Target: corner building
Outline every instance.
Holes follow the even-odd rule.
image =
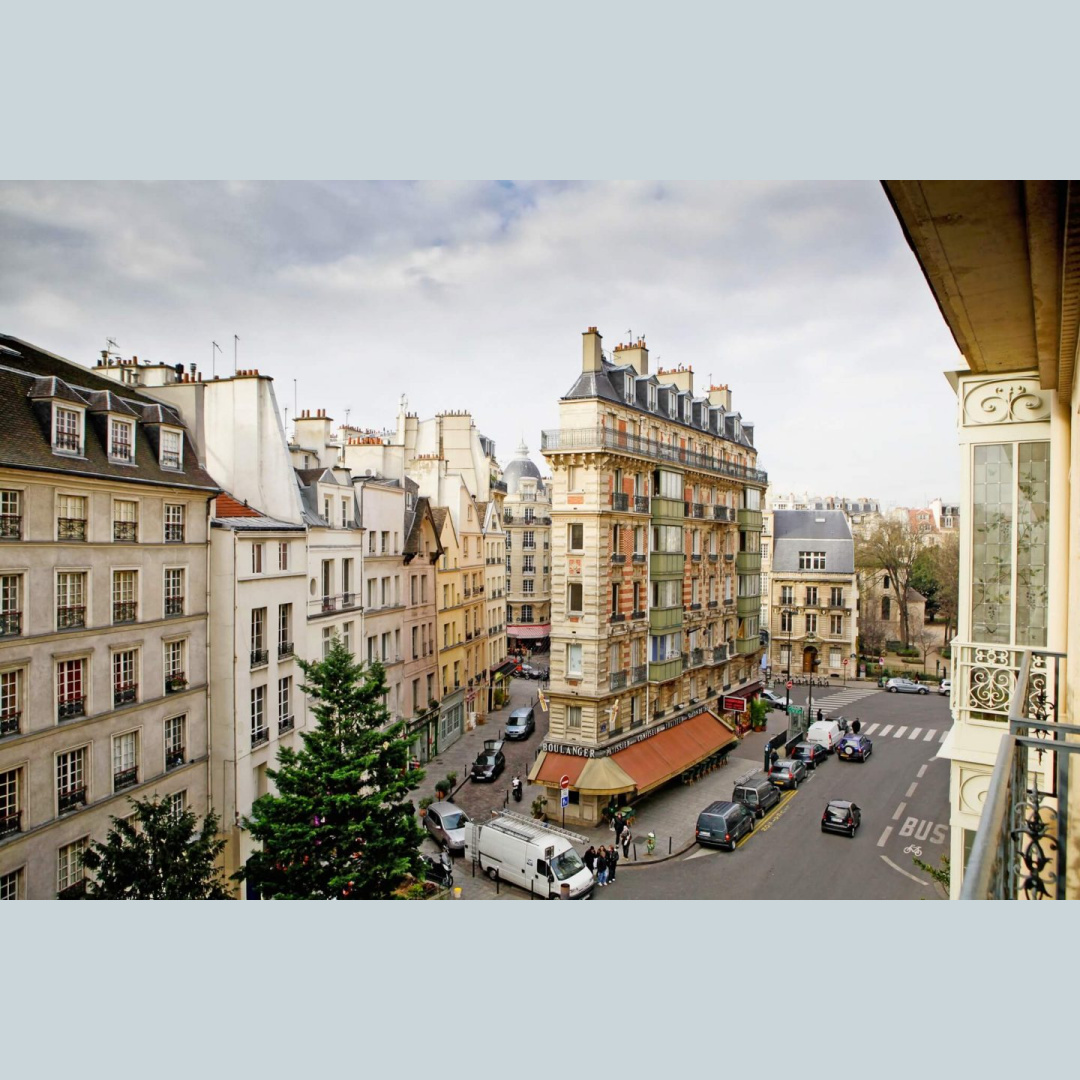
[[[614,348],[613,362],[604,357],[596,327],[583,334],[583,370],[560,404],[560,429],[543,433],[541,448],[552,470],[551,549],[552,559],[550,728],[529,779],[548,788],[548,813],[560,815],[559,779],[570,777],[568,821],[589,825],[602,820],[605,807],[629,802],[727,749],[758,690],[762,498],[768,477],[758,468],[752,428],[733,410],[727,386],[710,387],[707,395],[694,394],[692,368],[651,373],[644,340]]]

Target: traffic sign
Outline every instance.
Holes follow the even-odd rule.
[[[565,791],[569,788],[570,784],[570,779],[568,775],[564,774],[560,780],[560,788]]]
[[[569,793],[567,789],[563,789],[561,793],[561,807],[564,808],[569,804]]]
[[[848,660],[846,657],[842,659],[842,663],[845,668],[848,664]]]
[[[793,682],[789,679],[786,683],[786,689],[791,690],[793,686]]]

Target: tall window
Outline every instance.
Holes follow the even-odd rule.
[[[842,615],[830,615],[830,631],[833,636],[840,636],[843,632],[843,624],[844,620]]]
[[[165,539],[166,543],[183,543],[185,538],[185,504],[166,504],[164,505]]]
[[[132,421],[122,420],[110,417],[109,426],[109,457],[115,461],[123,463],[134,463],[134,425]]]
[[[342,581],[343,605],[348,606],[353,603],[353,558],[342,558]]]
[[[85,889],[85,871],[83,867],[83,856],[89,839],[84,837],[58,849],[57,866],[57,895],[80,895]]]
[[[267,742],[269,738],[269,732],[266,719],[265,706],[266,686],[251,687],[250,694],[250,716],[251,744],[253,748]]]
[[[812,633],[817,631],[817,613],[806,613],[805,618],[805,629],[807,633]]]
[[[530,604],[522,604],[520,612],[520,621],[525,624],[532,623],[533,619],[533,606]]]
[[[0,837],[22,832],[22,769],[14,769],[0,773]]]
[[[278,680],[278,722],[279,734],[292,729],[294,725],[294,719],[292,707],[292,676],[286,676]]]
[[[289,550],[290,546],[288,542],[279,542],[277,546],[278,552],[278,567],[279,571],[287,571],[289,568]]]
[[[843,588],[833,586],[830,591],[830,605],[833,607],[840,607],[844,606],[844,597]]]
[[[168,718],[164,722],[165,766],[167,770],[183,765],[185,758],[186,730],[186,714]]]
[[[18,733],[21,728],[22,697],[23,681],[21,668],[0,673],[0,736]]]
[[[583,647],[580,643],[571,643],[567,645],[567,665],[566,672],[568,677],[581,677],[583,673],[582,661]]]
[[[56,780],[58,804],[58,813],[64,813],[87,803],[86,772],[86,746],[56,755]]]
[[[125,649],[113,653],[112,664],[114,706],[118,707],[135,702],[138,694],[137,649]]]
[[[380,554],[389,554],[389,531],[381,531],[380,536]]]
[[[53,449],[58,452],[77,454],[82,452],[82,425],[83,415],[81,411],[69,409],[58,405],[54,405],[54,416]]]
[[[323,658],[328,656],[332,647],[333,642],[334,626],[326,626],[322,628],[322,637],[321,642],[322,652],[321,654]]]
[[[535,530],[524,530],[522,536],[522,546],[523,550],[535,550],[536,546],[535,539]]]
[[[133,500],[118,500],[113,501],[113,541],[133,542],[138,540],[138,502]]]
[[[535,573],[535,556],[530,554],[531,555],[524,555],[522,563],[522,573]]]
[[[161,436],[160,463],[163,468],[180,469],[182,464],[182,436],[180,432],[166,429],[162,429]]]
[[[257,666],[268,662],[268,653],[266,637],[267,633],[267,611],[265,607],[252,609],[251,616],[251,666]]]
[[[164,616],[177,616],[184,614],[185,588],[185,568],[167,568],[164,572]]]
[[[21,538],[22,513],[21,508],[21,492],[14,490],[1,490],[0,495],[0,539],[12,539],[17,540]]]
[[[86,496],[59,495],[57,499],[57,540],[80,541],[85,541],[87,537],[87,500]]]
[[[292,604],[279,604],[278,623],[278,655],[280,659],[293,654],[292,627]]]
[[[806,606],[817,606],[818,602],[818,586],[808,586],[806,589],[806,598],[805,600]]]
[[[570,583],[567,588],[567,610],[569,614],[574,614],[579,615],[583,613],[583,585],[580,583]]]
[[[113,571],[112,586],[112,600],[113,606],[112,619],[113,623],[128,623],[137,621],[137,571],[133,570]]]
[[[884,621],[891,621],[891,598],[887,596],[883,596],[881,599],[881,619]]]
[[[129,732],[113,737],[113,792],[138,784],[138,767],[137,732]]]
[[[0,876],[0,901],[13,900],[19,900],[24,898],[23,881],[23,867]]]
[[[584,549],[583,534],[584,527],[582,523],[570,523],[567,527],[567,547],[570,552],[582,552]]]
[[[2,574],[0,578],[0,637],[9,636],[16,636],[22,634],[22,616],[23,612],[22,595],[22,574]]]
[[[840,671],[842,664],[842,656],[841,649],[837,647],[831,647],[829,655],[829,665],[831,670]]]
[[[264,565],[264,549],[265,545],[262,543],[253,543],[251,548],[252,564],[251,572],[254,574],[262,574]]]
[[[86,658],[60,661],[56,664],[57,680],[57,708],[58,720],[64,720],[86,715]]]
[[[566,725],[568,730],[576,731],[580,731],[581,727],[582,711],[580,706],[567,706],[566,713]]]
[[[782,611],[781,614],[780,627],[780,631],[784,633],[792,632],[793,626],[793,612],[789,611]]]
[[[188,684],[185,667],[185,640],[164,642],[164,669],[165,693],[181,692]]]

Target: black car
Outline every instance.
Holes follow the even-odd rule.
[[[779,790],[765,776],[750,776],[736,783],[733,790],[732,801],[741,803],[749,809],[758,819],[763,818],[766,812],[775,805],[779,804],[781,797]]]
[[[793,747],[789,757],[801,762],[809,769],[816,769],[819,763],[827,761],[829,756],[828,752],[823,745],[804,741],[797,744]]]
[[[821,822],[821,832],[829,831],[843,833],[853,838],[861,822],[861,810],[855,803],[843,800],[831,800],[826,806]]]
[[[696,828],[696,838],[699,844],[723,847],[733,851],[739,839],[754,830],[754,814],[741,803],[733,802],[714,802],[704,809],[699,816]]]
[[[471,768],[470,778],[474,782],[484,781],[493,782],[506,767],[506,763],[502,748],[502,740],[485,740],[484,750],[478,755]]]
[[[512,711],[504,729],[504,737],[508,740],[525,740],[535,729],[535,719],[533,707],[524,707]]]
[[[865,762],[866,758],[872,753],[873,746],[872,741],[868,736],[860,734],[848,734],[841,739],[837,746],[836,751],[839,760],[856,761]]]

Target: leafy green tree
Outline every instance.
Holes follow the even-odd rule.
[[[937,545],[924,548],[915,559],[912,565],[911,587],[921,594],[926,601],[925,612],[927,621],[933,620],[940,607],[940,601],[938,597],[940,586],[936,556]]]
[[[228,884],[220,876],[216,862],[226,842],[217,838],[219,819],[211,811],[200,826],[196,815],[188,810],[177,814],[170,800],[152,797],[141,800],[129,800],[136,810],[127,818],[112,817],[113,825],[104,843],[95,842],[83,853],[83,865],[96,875],[87,882],[87,898],[94,899],[232,899]]]
[[[936,868],[913,856],[912,860],[915,866],[928,874],[935,881],[944,887],[947,892],[950,888],[950,860],[948,855],[942,855],[940,859],[940,868]]]
[[[300,735],[304,746],[298,751],[286,746],[279,749],[277,770],[267,770],[278,791],[258,798],[243,825],[262,846],[238,873],[266,897],[286,899],[387,899],[408,873],[423,878],[419,847],[423,836],[407,793],[418,787],[424,772],[410,769],[410,743],[402,737],[403,722],[391,724],[383,699],[386,691],[385,672],[378,662],[366,666],[355,662],[351,653],[336,638],[327,656],[319,662],[298,661],[307,680],[301,689],[309,695],[318,726]]]

